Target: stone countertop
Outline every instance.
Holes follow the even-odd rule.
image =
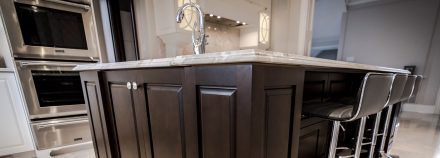
[[[256,63],[273,64],[284,65],[299,66],[319,68],[337,68],[358,70],[379,71],[383,72],[406,73],[410,73],[407,70],[370,65],[339,61],[323,59],[292,54],[254,49],[248,49],[244,50],[228,51],[223,52],[209,53],[198,55],[187,55],[167,58],[133,61],[114,63],[105,63],[78,65],[74,70],[80,71],[95,70],[129,69],[140,68],[167,67],[180,67],[200,65],[232,64],[235,63]]]
[[[13,72],[15,71],[11,68],[0,68],[0,72]]]

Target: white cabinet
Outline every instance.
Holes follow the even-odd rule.
[[[16,78],[13,72],[3,72],[2,73],[0,69],[0,156],[23,152],[30,151],[34,149],[29,125],[27,119],[23,101],[20,96],[19,89]]]

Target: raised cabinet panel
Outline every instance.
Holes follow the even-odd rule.
[[[329,121],[315,120],[311,118],[312,121],[319,121],[310,125],[304,126],[301,129],[300,136],[299,153],[298,158],[325,158],[328,148],[327,144],[328,146],[329,129],[330,123]],[[307,122],[308,120],[306,121],[301,121],[303,122]],[[308,123],[303,123],[306,124],[310,124]]]
[[[125,84],[111,83],[109,86],[113,110],[115,112],[113,113],[115,120],[115,127],[117,135],[117,139],[119,147],[119,153],[121,158],[137,158],[141,157],[141,150],[139,147],[139,141],[142,140],[138,138],[137,128],[135,114],[131,92]]]
[[[236,157],[235,151],[236,123],[236,90],[231,88],[215,87],[200,87],[199,90],[198,110],[199,114],[199,137],[201,144],[202,153],[201,157],[206,158],[225,158],[227,157],[232,158]]]
[[[24,107],[24,103],[22,102],[14,74],[12,73],[0,73],[0,117],[1,115],[0,124],[1,128],[0,133],[0,156],[33,150],[33,145],[30,130],[25,111]]]
[[[274,89],[266,90],[266,154],[265,158],[290,158],[291,150],[290,143],[291,137],[292,119],[292,109],[294,101],[292,100],[293,96],[293,89],[287,88],[289,89]]]
[[[185,153],[185,146],[184,131],[182,87],[181,86],[159,85],[151,85],[147,86],[148,106],[150,117],[151,130],[152,146],[154,158],[184,158],[186,154]]]
[[[102,107],[100,103],[98,97],[99,99],[98,91],[96,83],[90,82],[86,82],[85,84],[86,88],[85,89],[88,105],[90,122],[91,124],[92,130],[94,137],[94,141],[96,145],[95,150],[97,151],[95,151],[98,156],[98,158],[104,158],[109,157],[107,149],[107,145],[108,141],[105,136],[104,130],[105,130],[102,123],[103,122],[101,118],[102,118],[104,114],[102,113],[100,108]]]

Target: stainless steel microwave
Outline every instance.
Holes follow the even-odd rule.
[[[3,17],[6,28],[12,48],[14,57],[19,58],[44,59],[77,60],[99,60],[99,55],[97,33],[91,1],[92,0],[0,0],[0,12]]]

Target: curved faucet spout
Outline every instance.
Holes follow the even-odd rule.
[[[181,23],[185,15],[184,14],[184,10],[185,10],[189,7],[195,8],[197,11],[198,20],[200,36],[199,37],[195,37],[196,35],[195,31],[196,32],[195,27],[193,27],[192,41],[195,54],[204,54],[205,52],[206,37],[205,34],[204,14],[201,8],[198,4],[192,3],[186,3],[179,7],[179,8],[177,12],[176,21],[177,23]]]

